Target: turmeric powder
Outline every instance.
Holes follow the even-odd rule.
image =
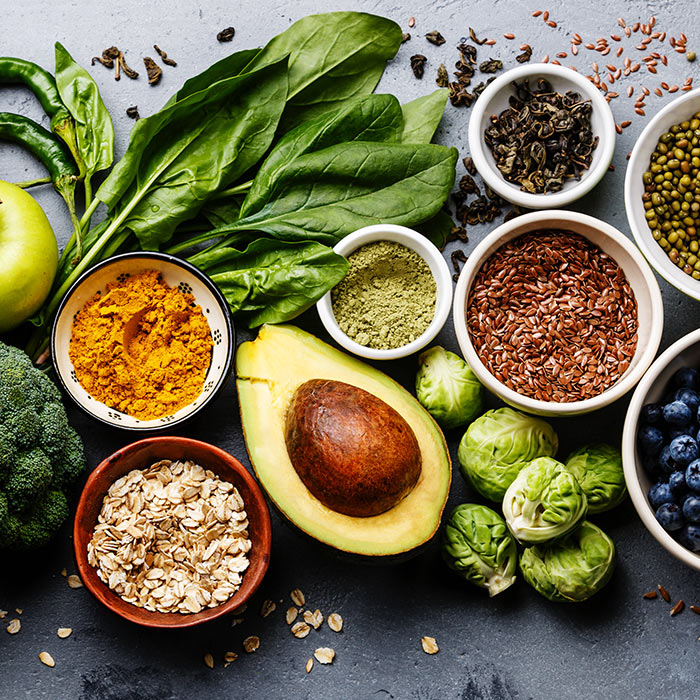
[[[97,294],[85,304],[73,322],[69,353],[78,381],[94,399],[140,420],[150,420],[173,414],[194,400],[201,392],[210,363],[213,343],[209,326],[201,308],[195,304],[193,295],[167,285],[158,270],[148,270],[108,284],[105,293]]]

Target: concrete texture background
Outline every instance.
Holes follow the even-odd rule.
[[[463,584],[442,566],[436,544],[410,562],[391,567],[372,567],[342,562],[320,550],[273,514],[274,542],[270,572],[240,626],[226,619],[184,632],[143,630],[112,615],[84,590],[70,590],[60,570],[74,571],[69,527],[65,526],[50,551],[38,558],[0,558],[0,609],[21,609],[22,632],[12,637],[0,630],[0,697],[4,700],[173,700],[183,698],[256,698],[464,700],[697,697],[697,658],[700,647],[700,620],[689,610],[671,619],[667,603],[641,600],[642,593],[662,582],[675,598],[700,604],[699,576],[672,558],[647,533],[629,502],[597,521],[616,541],[620,559],[614,578],[601,595],[582,605],[551,604],[522,582],[494,600]],[[407,100],[432,90],[436,66],[455,62],[454,46],[472,25],[480,35],[497,38],[496,46],[480,49],[479,58],[499,57],[511,68],[519,43],[531,43],[535,59],[566,49],[574,31],[587,41],[619,32],[616,19],[622,11],[629,24],[656,14],[658,28],[677,35],[689,31],[694,5],[690,0],[560,2],[547,8],[559,25],[553,30],[529,15],[538,6],[502,0],[386,2],[367,0],[298,1],[254,0],[227,3],[220,0],[101,3],[25,1],[4,3],[0,34],[0,54],[23,56],[52,69],[54,40],[60,40],[84,67],[104,48],[115,44],[126,51],[127,60],[143,74],[140,56],[151,55],[156,42],[178,61],[178,68],[165,68],[161,85],[149,88],[144,78],[114,82],[109,71],[98,64],[91,69],[115,122],[118,155],[124,151],[132,124],[124,109],[137,104],[143,117],[154,112],[184,80],[231,51],[261,45],[296,19],[318,10],[357,9],[388,15],[414,36],[388,68],[379,89]],[[626,154],[648,118],[637,118],[618,140],[613,173],[573,208],[598,216],[628,233],[622,196]],[[224,394],[197,420],[180,433],[213,442],[246,461],[232,380]],[[589,417],[555,422],[564,455],[584,438],[618,442],[628,397]],[[325,628],[300,641],[292,637],[283,619],[290,589],[301,587],[311,608],[341,612],[346,624],[340,636]],[[667,317],[662,348],[697,326],[698,306],[660,280]],[[99,427],[71,409],[70,418],[85,439],[91,468],[115,449],[131,441],[132,435]],[[39,163],[5,143],[0,149],[0,179],[23,180],[44,175]],[[448,107],[436,140],[457,146],[465,157],[468,110]],[[699,71],[669,50],[669,66],[656,77],[641,71],[631,85],[654,87],[661,79],[673,84]],[[34,191],[62,241],[68,239],[69,223],[60,198],[47,187]],[[43,118],[35,99],[23,88],[2,88],[0,109]],[[261,636],[261,648],[223,670],[221,660],[225,650],[241,651],[241,640],[251,633]],[[333,646],[338,654],[332,666],[316,666],[308,676],[303,664],[317,646]],[[381,368],[410,387],[417,360],[410,358]],[[456,469],[448,508],[474,497]],[[418,52],[429,56],[425,79],[417,82],[408,67],[408,56]],[[632,102],[623,95],[612,104],[618,122],[633,117]],[[436,636],[441,652],[429,657],[419,648],[421,635]],[[438,49],[421,38],[433,28],[443,32],[448,42]],[[299,324],[324,336],[314,310],[301,317]],[[218,44],[215,33],[232,24],[237,32],[232,44]],[[257,612],[266,597],[278,602],[278,610],[263,621]],[[607,61],[583,49],[573,64],[586,71],[591,60]],[[54,670],[41,665],[36,655],[46,649],[57,660]],[[446,346],[457,349],[450,323],[437,340]],[[647,101],[648,116],[671,98],[650,96]],[[492,227],[471,228],[469,249]],[[60,625],[73,627],[72,637],[59,641],[55,632]],[[210,671],[201,660],[206,652],[214,653],[216,668]],[[455,461],[459,432],[447,434]],[[627,40],[623,57],[643,55]],[[502,39],[504,31],[517,34],[513,43]],[[407,30],[412,15],[417,26]]]

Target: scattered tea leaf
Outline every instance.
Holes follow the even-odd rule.
[[[449,82],[448,72],[444,64],[440,64],[437,71],[436,84],[440,87],[444,88],[448,86]]]
[[[532,48],[527,44],[526,47],[520,55],[516,56],[516,62],[522,63],[529,62],[531,58],[532,54]]]
[[[489,74],[494,73],[503,68],[502,60],[492,58],[479,64],[479,68],[480,72]]]
[[[141,119],[138,111],[138,107],[134,105],[127,108],[126,111],[127,116],[135,120]]]
[[[469,27],[469,35],[472,41],[478,45],[483,45],[486,41],[486,39],[478,39],[476,35],[475,30],[471,27]]]
[[[422,79],[424,74],[424,70],[425,64],[427,60],[426,56],[420,54],[416,54],[410,57],[410,64],[413,71],[414,75],[417,79]]]
[[[177,66],[177,62],[174,60],[168,57],[167,53],[161,49],[158,45],[154,44],[153,47],[160,57],[163,63],[166,65],[174,67]]]
[[[437,46],[443,45],[446,41],[442,34],[436,30],[433,30],[425,35],[425,38],[431,43]]]
[[[216,37],[218,41],[222,43],[229,42],[234,38],[235,32],[235,28],[231,26],[224,29],[219,32]]]
[[[401,44],[405,43],[411,39],[411,34],[407,32],[406,32],[402,34]]]
[[[148,81],[149,85],[156,85],[160,80],[162,76],[162,70],[155,62],[151,57],[144,57],[143,61],[147,71]]]

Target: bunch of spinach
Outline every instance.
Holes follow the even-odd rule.
[[[250,325],[290,319],[311,305],[343,277],[348,263],[327,247],[360,226],[379,221],[416,225],[437,215],[453,184],[457,151],[429,144],[443,111],[447,92],[442,90],[401,107],[392,95],[372,95],[388,60],[394,56],[401,42],[401,30],[392,20],[362,13],[341,12],[305,17],[261,48],[236,52],[187,82],[157,113],[136,123],[126,152],[97,191],[81,219],[82,259],[71,255],[78,242],[72,238],[63,255],[52,294],[35,321],[38,327],[29,349],[35,356],[45,347],[48,323],[65,293],[81,273],[96,262],[127,248],[158,249],[171,242],[170,252],[196,251],[189,258],[212,276],[223,291],[233,312],[243,314]],[[87,82],[81,87],[91,108],[75,119],[84,128],[85,160],[92,173],[107,166],[112,147],[105,120]],[[100,202],[108,207],[107,219],[91,229],[88,223]],[[193,236],[191,223],[204,220],[214,222],[213,229]]]

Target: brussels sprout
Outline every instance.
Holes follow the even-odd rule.
[[[480,494],[494,501],[501,501],[507,489],[520,470],[533,459],[544,456],[554,456],[558,446],[557,435],[549,424],[542,420],[508,408],[501,408],[488,411],[469,426],[459,445],[458,456],[463,476],[469,480]]]
[[[534,546],[525,550],[521,556],[520,565],[524,579],[542,595],[552,601],[571,602],[578,602],[586,600],[600,590],[609,581],[614,568],[616,555],[613,540],[590,521],[583,521],[581,525],[566,538],[551,545]]]
[[[517,563],[517,549],[516,544],[504,521],[496,512],[485,506],[474,504],[462,504],[453,510],[445,527],[442,540],[442,555],[447,565],[470,582],[487,589],[491,597],[503,591],[514,583]]]
[[[587,498],[575,477],[568,471],[564,465],[549,457],[542,457],[534,460],[520,471],[506,492],[503,502],[503,511],[507,525],[517,540],[525,545],[543,543],[564,536],[573,530],[587,513]]]
[[[570,454],[566,462],[565,466],[576,478],[587,497],[589,509],[589,513],[599,513],[610,509],[618,505],[626,497],[626,490],[620,450],[612,446],[604,443],[596,443],[581,447]]]
[[[419,401],[443,428],[449,429],[469,423],[482,411],[485,391],[468,364],[457,355],[436,345],[420,355],[419,360],[420,364],[416,379],[416,393]]]

